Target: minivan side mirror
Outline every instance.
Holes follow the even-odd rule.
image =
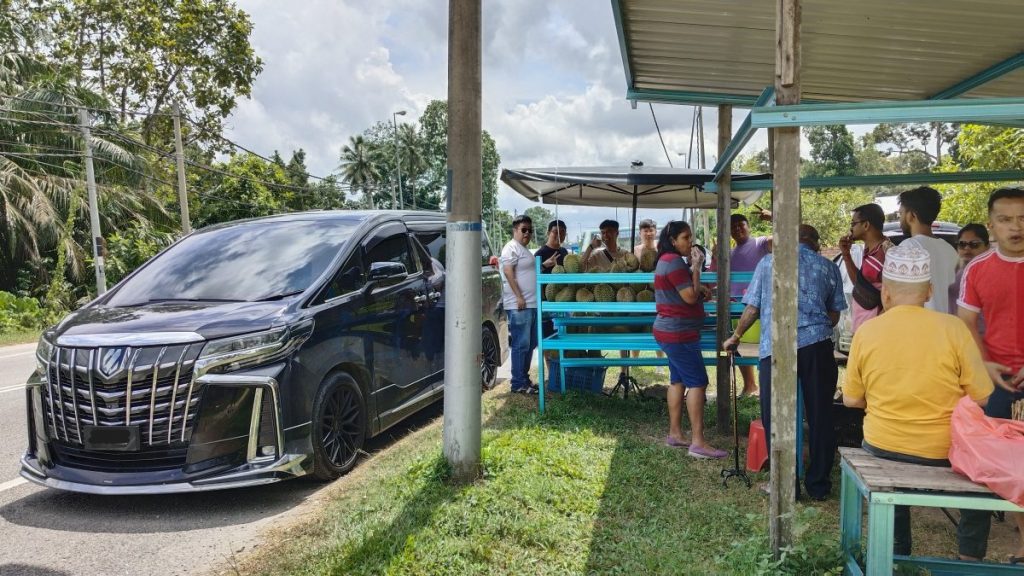
[[[368,276],[368,281],[378,285],[388,285],[393,284],[405,279],[408,275],[404,264],[386,261],[371,263]]]

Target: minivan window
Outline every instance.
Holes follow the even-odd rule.
[[[134,306],[156,301],[254,301],[279,298],[304,291],[326,270],[358,226],[354,220],[318,220],[256,221],[193,234],[170,248],[145,266],[118,288],[107,303],[112,306]]]
[[[426,247],[432,257],[436,259],[444,266],[446,266],[445,234],[442,232],[417,232],[416,237],[424,247]],[[486,233],[481,232],[481,266],[489,265],[492,253]]]
[[[391,236],[375,244],[368,252],[366,261],[369,263],[380,262],[390,262],[403,264],[405,266],[407,273],[411,275],[420,271],[410,253],[408,236],[403,233]]]

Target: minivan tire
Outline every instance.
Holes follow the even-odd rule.
[[[355,466],[366,438],[367,422],[366,403],[361,389],[356,381],[347,373],[337,372],[328,376],[321,384],[314,399],[311,428],[314,462],[312,475],[318,480],[327,481],[333,480],[346,473]]]
[[[500,349],[497,337],[491,329],[486,326],[482,328],[481,365],[482,392],[494,388],[497,382],[497,373],[500,362]]]

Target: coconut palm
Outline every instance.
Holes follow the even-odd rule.
[[[421,177],[427,165],[424,148],[417,131],[412,124],[402,124],[399,128],[398,135],[401,151],[399,155],[401,159],[402,173],[405,177],[403,181],[411,194],[413,210],[417,208],[416,184]]]
[[[380,175],[375,158],[375,153],[362,135],[351,136],[348,144],[342,147],[339,168],[342,172],[342,179],[353,188],[358,188],[362,193],[367,209],[374,209],[375,205],[369,192],[371,188],[379,179]]]

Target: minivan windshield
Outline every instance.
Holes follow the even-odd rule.
[[[324,272],[358,226],[358,220],[317,220],[255,221],[193,234],[173,246],[146,265],[120,287],[107,303],[111,306],[134,306],[163,301],[255,301],[280,299],[303,292]]]

